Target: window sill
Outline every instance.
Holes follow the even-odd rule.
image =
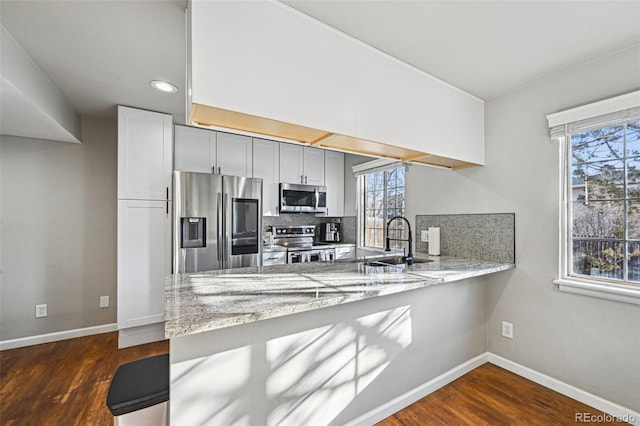
[[[554,284],[557,284],[560,291],[594,297],[621,302],[640,305],[640,287],[636,287],[617,284],[605,284],[592,281],[578,279],[572,277],[554,280]]]

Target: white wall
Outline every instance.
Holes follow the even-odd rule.
[[[407,210],[413,221],[416,214],[479,213],[516,212],[516,270],[509,274],[497,274],[486,279],[486,298],[488,350],[499,355],[604,398],[636,410],[640,409],[640,306],[559,292],[552,282],[557,273],[558,255],[558,217],[559,165],[558,146],[549,139],[545,115],[572,107],[640,89],[640,48],[634,48],[556,76],[490,101],[486,105],[485,166],[454,172],[412,166],[407,178]],[[514,340],[508,340],[500,336],[501,319],[514,323]]]
[[[82,118],[82,145],[1,135],[0,141],[1,197],[1,252],[2,275],[0,326],[0,341],[116,322],[116,201],[117,127],[115,122],[88,118]],[[48,317],[35,319],[35,304],[48,304]],[[99,309],[99,296],[110,295],[111,305],[105,309]]]

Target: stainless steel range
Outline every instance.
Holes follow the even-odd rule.
[[[274,244],[282,246],[287,248],[287,263],[295,263],[321,261],[331,261],[335,260],[335,248],[333,244],[323,243],[314,241],[315,233],[315,225],[306,225],[302,226],[273,227],[274,237]]]

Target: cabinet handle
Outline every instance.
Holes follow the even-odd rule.
[[[221,174],[221,168],[219,165],[218,170],[218,174]]]
[[[304,184],[304,175],[301,175],[301,184]]]
[[[168,217],[169,213],[169,189],[170,188],[166,187],[166,214]]]
[[[308,182],[307,183],[308,179],[308,176],[305,175],[305,182],[303,183],[307,184]]]
[[[212,173],[215,174],[216,174],[216,168],[214,165],[212,168]]]

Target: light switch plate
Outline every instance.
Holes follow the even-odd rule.
[[[421,233],[421,242],[428,242],[429,240],[429,235],[428,230],[422,230]]]

